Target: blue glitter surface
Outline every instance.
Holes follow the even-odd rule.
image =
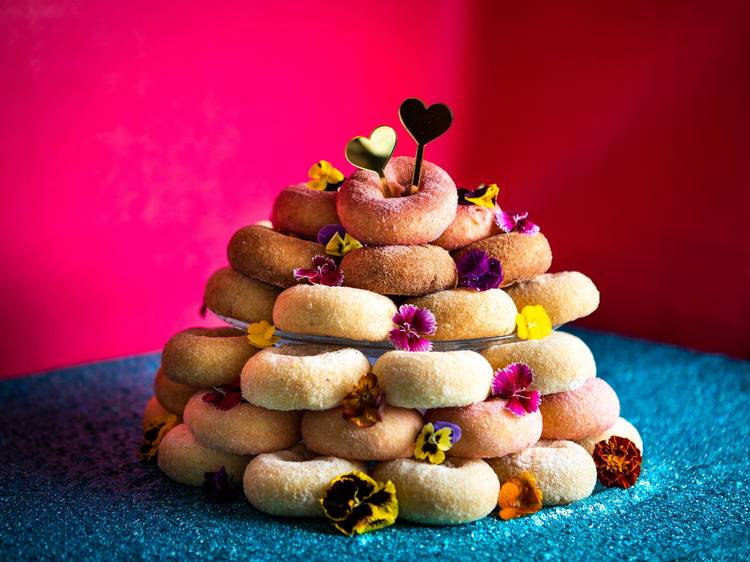
[[[457,527],[427,527],[401,522],[385,530],[349,539],[332,531],[324,520],[273,519],[258,512],[241,499],[231,504],[206,504],[199,490],[179,485],[162,476],[154,465],[142,464],[136,458],[143,405],[151,394],[152,377],[160,359],[156,354],[93,364],[0,383],[0,455],[3,471],[0,481],[0,560],[37,559],[106,560],[215,560],[407,560],[676,559],[731,559],[750,553],[749,415],[750,363],[592,332],[574,330],[590,345],[597,359],[600,373],[620,395],[623,416],[636,425],[644,440],[644,466],[638,485],[628,490],[599,488],[591,497],[573,505],[547,509],[525,518],[503,523],[494,514],[479,522]]]

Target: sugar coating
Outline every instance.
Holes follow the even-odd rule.
[[[248,360],[242,372],[241,382],[243,397],[252,404],[275,410],[327,410],[340,405],[342,400],[352,389],[363,375],[369,372],[370,364],[366,356],[356,349],[307,345],[285,346],[265,349]]]
[[[571,391],[547,395],[541,400],[540,409],[543,420],[542,439],[563,439],[576,441],[598,434],[613,425],[620,413],[620,407],[619,400],[615,392],[603,379],[593,378],[586,381],[583,386]]]
[[[377,464],[373,471],[373,477],[378,481],[384,482],[389,480],[394,483],[399,504],[399,518],[423,524],[444,525],[462,524],[478,520],[489,514],[497,505],[500,484],[497,477],[489,465],[482,460],[448,459],[439,465],[422,462],[411,459],[398,459]]]
[[[406,299],[404,302],[429,309],[434,314],[437,324],[436,334],[430,339],[441,340],[465,339],[509,335],[515,330],[516,307],[511,298],[502,289],[491,289],[483,292],[465,288],[459,288],[434,293],[421,297]]]
[[[145,406],[142,421],[142,428],[144,431],[155,424],[161,421],[165,418],[173,414],[162,406],[157,399],[156,396],[152,396]],[[182,423],[182,418],[178,414],[178,423]]]
[[[204,481],[204,473],[217,471],[224,466],[232,482],[239,486],[250,457],[231,454],[208,448],[198,442],[192,434],[186,424],[180,424],[167,433],[161,442],[158,451],[158,465],[162,472],[174,481],[191,486],[201,486]]]
[[[619,417],[612,426],[596,435],[579,440],[578,443],[591,454],[596,444],[601,441],[605,441],[614,435],[630,439],[643,454],[643,441],[637,429],[629,422],[625,418]]]
[[[488,459],[487,461],[497,475],[502,484],[521,473],[527,471],[533,474],[542,492],[542,503],[546,506],[566,504],[588,497],[592,493],[597,479],[596,468],[592,458],[582,447],[571,441],[558,441],[540,440],[536,445],[525,450],[499,458]]]
[[[500,232],[495,223],[495,217],[496,209],[491,209],[471,204],[473,205],[458,205],[456,215],[453,221],[433,244],[448,250],[454,250],[462,248],[472,243]]]
[[[307,187],[304,183],[289,185],[279,193],[274,201],[271,216],[271,221],[274,229],[282,233],[289,233],[310,240],[316,240],[318,232],[325,225],[339,223],[336,208],[337,191],[318,191]]]
[[[580,338],[564,332],[554,331],[543,339],[522,341],[490,347],[480,352],[495,369],[501,369],[514,362],[527,364],[532,370],[534,375],[530,389],[537,390],[543,395],[568,391],[582,386],[587,380],[596,376],[596,365],[593,355],[588,347]]]
[[[508,293],[515,303],[519,311],[526,305],[543,305],[553,325],[560,325],[591,314],[598,308],[600,299],[599,292],[591,279],[581,273],[572,271],[555,273],[546,273],[526,282],[522,282],[507,288]]]
[[[273,306],[280,289],[271,285],[246,276],[229,267],[225,267],[214,272],[207,282],[204,295],[204,302],[209,309],[221,315],[251,323],[265,320],[271,323]]]
[[[478,353],[471,351],[429,352],[410,352],[394,350],[386,353],[380,357],[373,367],[374,372],[389,404],[409,408],[431,408],[463,406],[482,401],[489,395],[493,371],[488,362]]]
[[[156,373],[154,380],[154,389],[155,397],[163,407],[171,413],[181,416],[188,401],[196,392],[200,390],[200,387],[173,382],[164,373],[163,369],[159,368]]]

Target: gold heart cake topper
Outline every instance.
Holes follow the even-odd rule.
[[[347,143],[345,152],[346,158],[351,164],[359,168],[376,172],[380,178],[385,178],[384,169],[390,159],[396,144],[396,133],[394,129],[388,126],[380,126],[373,130],[369,137],[356,136]]]
[[[451,111],[445,104],[439,103],[427,107],[420,99],[410,98],[402,102],[399,111],[400,118],[403,125],[417,143],[417,153],[415,159],[415,167],[412,182],[413,186],[419,186],[423,156],[424,146],[446,132],[452,123],[453,115]]]

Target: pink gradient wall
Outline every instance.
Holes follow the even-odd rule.
[[[750,350],[747,235],[739,227],[748,204],[747,150],[750,34],[747,6],[740,2],[637,2],[616,8],[589,1],[575,4],[470,2],[201,3],[8,1],[0,7],[1,124],[0,185],[2,335],[0,374],[7,376],[78,362],[155,350],[176,330],[198,323],[203,284],[211,271],[225,263],[225,244],[236,228],[267,216],[274,194],[287,183],[303,180],[310,163],[325,157],[349,172],[342,155],[345,141],[382,123],[397,125],[397,105],[408,95],[450,104],[457,118],[451,132],[428,148],[427,158],[443,165],[461,185],[489,179],[499,181],[509,206],[529,208],[552,240],[556,269],[577,268],[590,273],[603,291],[602,309],[587,325],[742,355]],[[398,153],[413,153],[413,145],[401,126]]]

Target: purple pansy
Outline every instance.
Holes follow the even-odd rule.
[[[506,408],[518,417],[529,413],[537,412],[540,402],[540,392],[527,390],[533,381],[533,372],[528,365],[521,363],[512,363],[505,367],[495,372],[492,383],[492,394],[506,400]]]
[[[499,287],[503,280],[503,272],[501,264],[497,259],[490,258],[484,250],[478,249],[472,249],[461,256],[456,262],[457,269],[459,276],[458,286],[473,288],[479,291],[484,291]]]
[[[307,280],[311,284],[317,284],[329,286],[340,286],[343,284],[344,276],[343,272],[338,268],[335,261],[328,256],[318,255],[313,258],[313,268],[309,269],[297,268],[293,270],[294,278],[299,281]]]
[[[495,222],[500,229],[506,233],[515,232],[528,235],[534,235],[540,231],[540,227],[528,219],[528,212],[507,212],[500,209],[495,216]]]
[[[401,350],[419,352],[431,351],[432,343],[423,336],[434,334],[437,326],[434,315],[429,309],[408,305],[401,305],[392,320],[398,326],[390,331],[389,339],[396,348]]]
[[[338,233],[342,239],[345,237],[346,231],[342,225],[338,224],[329,224],[324,226],[318,231],[317,238],[317,242],[324,246],[326,246],[331,239]]]
[[[241,389],[239,379],[228,384],[214,387],[203,395],[202,400],[214,406],[221,411],[226,411],[231,409],[245,401],[241,394]]]
[[[215,472],[204,472],[204,481],[201,487],[202,492],[205,498],[211,501],[220,503],[233,501],[237,495],[237,491],[232,484],[229,475],[223,465]]]
[[[433,422],[434,431],[436,432],[442,429],[450,428],[451,432],[450,436],[451,438],[451,445],[455,445],[462,437],[462,431],[459,425],[448,422],[438,421]]]

